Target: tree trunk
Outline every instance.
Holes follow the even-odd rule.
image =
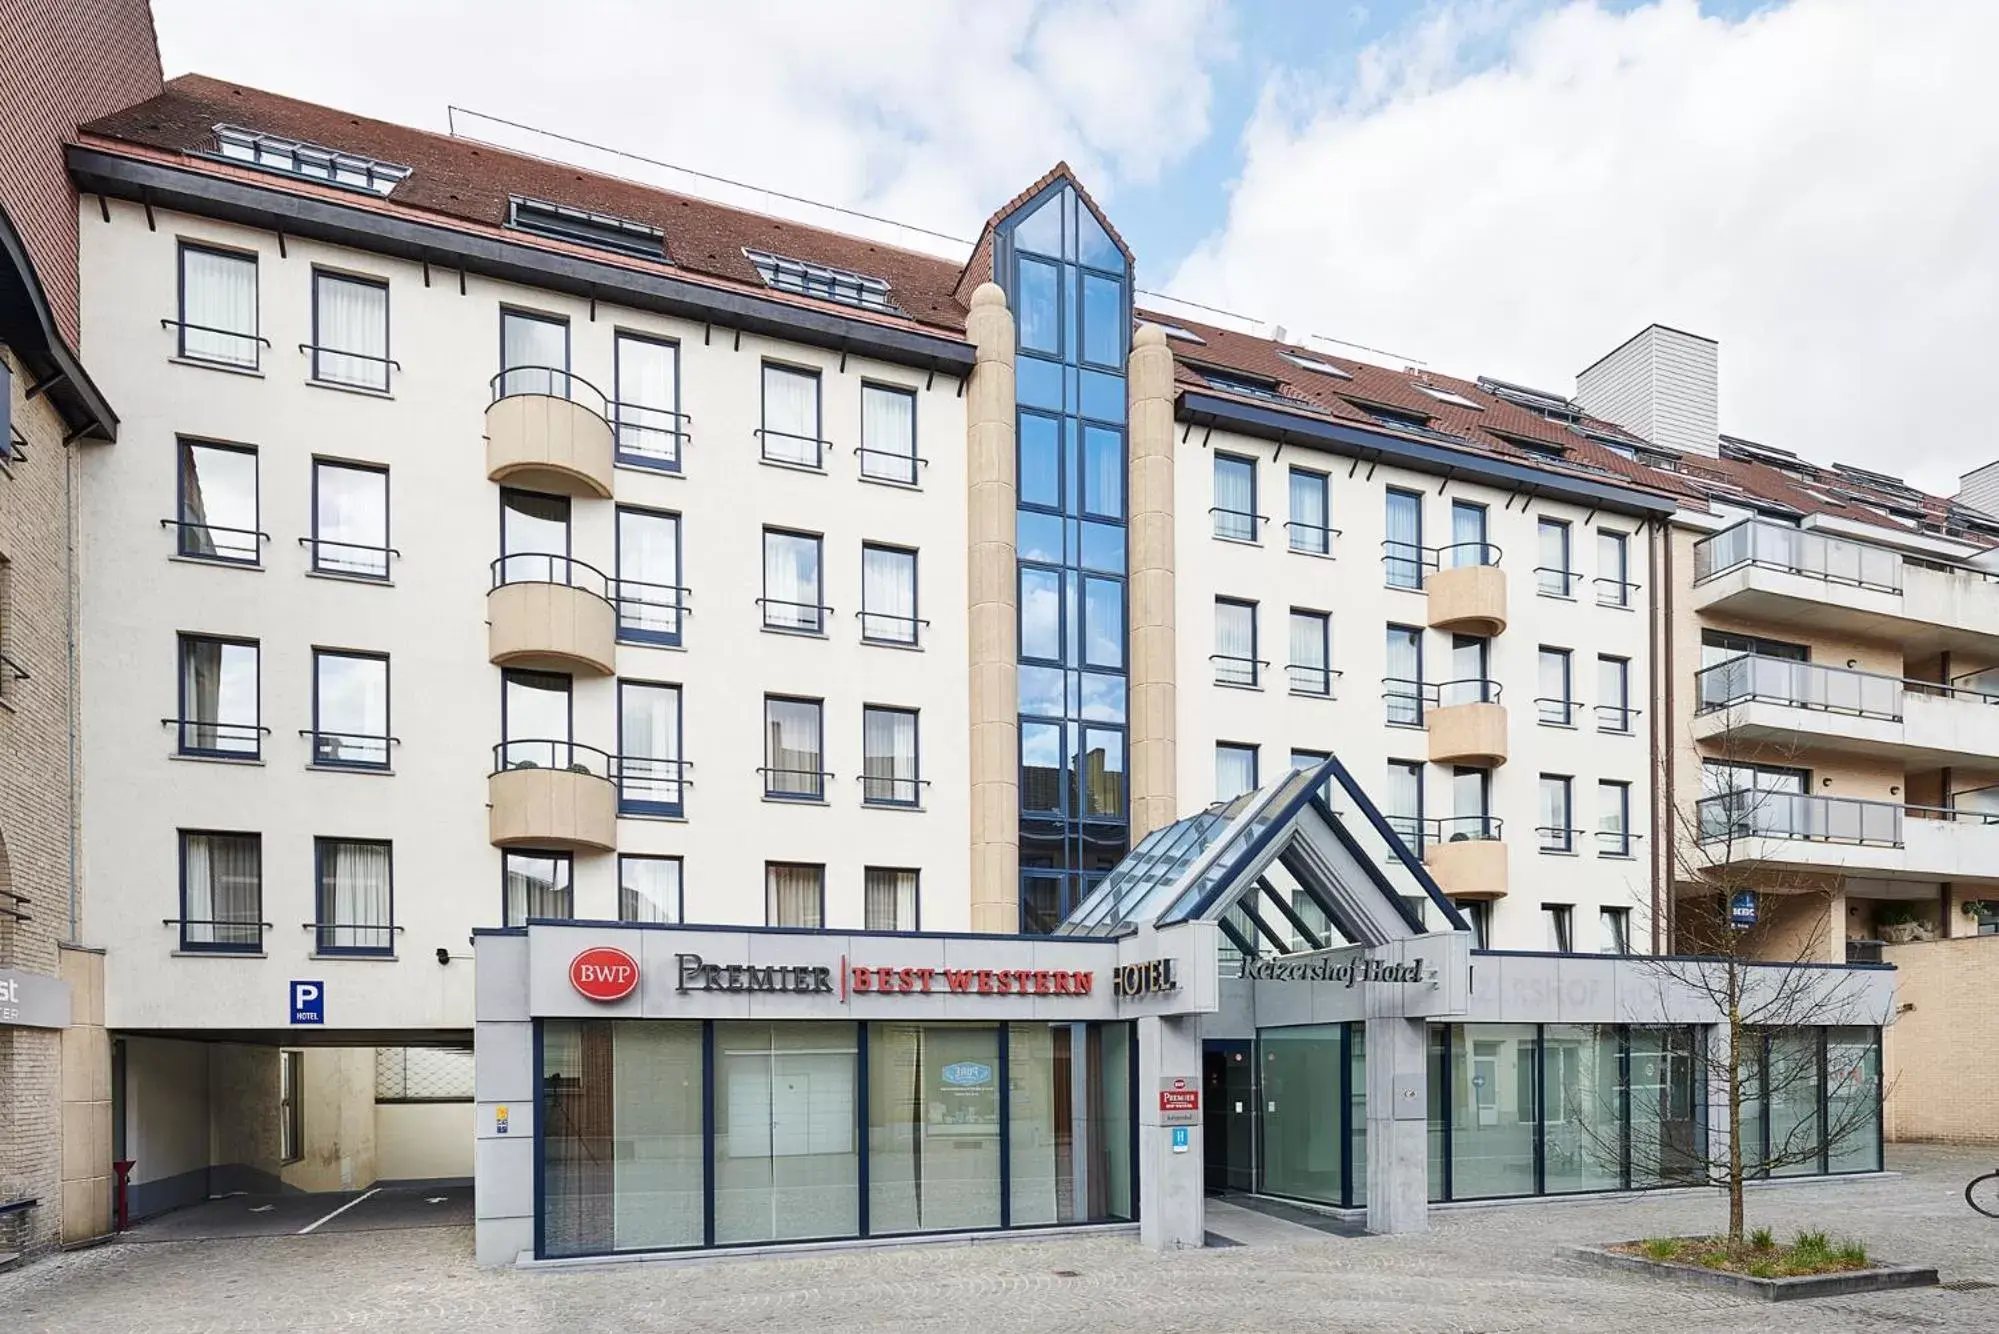
[[[1741,1054],[1742,1031],[1738,982],[1733,961],[1729,965],[1728,997],[1729,1001],[1727,1117],[1729,1152],[1727,1175],[1729,1210],[1727,1239],[1730,1245],[1738,1247],[1743,1243],[1745,1222],[1743,1186]]]

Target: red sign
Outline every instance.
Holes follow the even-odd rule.
[[[573,959],[569,971],[571,985],[585,997],[600,1002],[613,1002],[629,996],[637,988],[639,977],[638,965],[630,955],[613,947],[600,946],[585,950]]]
[[[964,969],[885,967],[846,965],[845,979],[852,994],[965,994],[1011,996],[1087,996],[1093,993],[1093,972],[1086,970]]]
[[[1200,1109],[1200,1090],[1191,1080],[1184,1078],[1162,1079],[1159,1095],[1159,1110],[1163,1113],[1197,1113]]]

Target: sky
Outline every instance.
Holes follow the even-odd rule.
[[[1948,494],[1959,473],[1999,457],[1981,394],[1999,346],[1999,88],[1985,57],[1999,42],[1999,0],[924,0],[567,1],[557,12],[508,0],[347,0],[339,43],[313,17],[257,0],[153,0],[164,64],[440,131],[451,105],[681,167],[963,238],[1059,158],[1070,162],[1139,256],[1139,285],[1287,329],[1367,346],[1450,375],[1486,374],[1568,393],[1576,372],[1654,320],[1720,340],[1722,429],[1827,462],[1854,462]],[[948,238],[885,228],[459,113],[458,131],[744,204],[955,253]]]

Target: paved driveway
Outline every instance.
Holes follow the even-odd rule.
[[[0,1314],[7,1331],[114,1331],[419,1330],[430,1333],[576,1330],[917,1334],[1075,1331],[1216,1334],[1256,1331],[1586,1331],[1590,1334],[1704,1334],[1708,1331],[1999,1331],[1999,1223],[1971,1213],[1961,1199],[1962,1184],[1999,1154],[1914,1148],[1891,1150],[1889,1165],[1905,1174],[1880,1180],[1789,1184],[1753,1192],[1750,1218],[1785,1232],[1808,1225],[1859,1236],[1884,1259],[1936,1262],[1946,1280],[1996,1286],[1769,1305],[1591,1269],[1556,1257],[1559,1244],[1712,1228],[1722,1215],[1717,1198],[1680,1196],[1522,1205],[1440,1212],[1430,1233],[1402,1238],[1338,1238],[1308,1228],[1263,1230],[1233,1246],[1161,1256],[1122,1239],[926,1246],[801,1258],[668,1265],[628,1264],[559,1272],[482,1271],[472,1267],[467,1227],[337,1231],[204,1241],[125,1242],[57,1257],[0,1277]],[[1244,1218],[1228,1217],[1223,1226],[1251,1233]]]
[[[127,1242],[178,1242],[450,1226],[467,1227],[473,1219],[471,1187],[462,1185],[441,1187],[385,1187],[361,1191],[285,1194],[266,1196],[242,1194],[215,1199],[143,1220],[124,1236]]]

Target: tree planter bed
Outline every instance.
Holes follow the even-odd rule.
[[[1927,1266],[1873,1264],[1868,1267],[1801,1276],[1768,1278],[1669,1260],[1655,1260],[1643,1254],[1608,1246],[1573,1246],[1562,1248],[1565,1256],[1603,1267],[1736,1292],[1751,1298],[1772,1302],[1848,1295],[1896,1289],[1935,1286],[1939,1282],[1936,1268]],[[1642,1242],[1617,1243],[1617,1247],[1638,1247]]]

